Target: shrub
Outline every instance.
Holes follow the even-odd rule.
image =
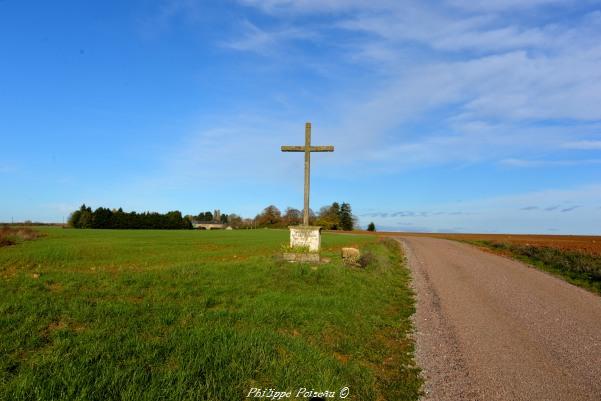
[[[27,240],[32,240],[37,238],[41,236],[42,234],[36,231],[29,228],[21,228],[16,231],[16,236],[26,241]]]
[[[12,228],[6,225],[0,229],[0,247],[14,245],[20,241],[24,241],[31,240],[35,239],[41,236],[42,234],[29,228]]]
[[[1,239],[0,237],[0,247],[15,245],[16,243],[16,241],[14,239],[6,237],[2,237]]]
[[[360,257],[358,261],[358,265],[363,268],[365,268],[373,264],[376,260],[376,258],[374,254],[370,251],[365,251]]]

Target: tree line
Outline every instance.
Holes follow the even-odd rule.
[[[237,229],[266,228],[283,228],[303,223],[303,214],[300,210],[288,207],[283,214],[275,205],[268,206],[254,218],[243,218],[233,213],[229,214],[202,212],[197,215],[190,215],[182,216],[181,211],[171,211],[164,214],[153,212],[138,213],[134,211],[125,213],[122,208],[116,209],[111,209],[100,207],[94,210],[84,204],[69,216],[68,225],[74,228],[120,229],[193,229],[193,222],[210,222],[221,223]],[[341,203],[335,202],[330,205],[322,207],[317,214],[310,210],[309,224],[323,227],[329,230],[342,230],[351,231],[357,227],[357,219],[352,214],[351,204],[345,202]]]
[[[352,231],[357,225],[357,220],[352,214],[351,204],[344,202],[342,204],[335,202],[330,205],[322,207],[316,215],[311,209],[309,212],[309,224],[319,226],[329,230],[341,230]],[[256,227],[263,228],[281,228],[301,224],[303,220],[303,214],[300,210],[288,207],[283,214],[276,206],[270,205],[257,215],[254,222]]]
[[[221,214],[213,213],[209,211],[205,211],[207,212],[202,212],[195,216],[186,216],[191,220],[199,222],[208,223],[215,223],[228,224],[229,220],[229,214]]]
[[[183,217],[180,211],[173,211],[163,214],[152,212],[137,213],[134,211],[128,213],[123,211],[121,208],[112,210],[107,208],[100,207],[93,211],[84,204],[76,211],[71,214],[68,222],[69,226],[76,228],[118,229],[192,229],[192,222],[187,218]]]

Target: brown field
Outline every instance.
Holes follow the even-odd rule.
[[[0,247],[13,245],[19,242],[25,241],[32,240],[41,236],[42,234],[30,228],[26,227],[20,227],[14,226],[4,225],[0,227]]]
[[[388,236],[396,235],[411,236],[424,236],[464,241],[487,241],[503,243],[508,243],[516,245],[527,245],[539,247],[547,247],[570,251],[577,251],[593,255],[601,256],[601,236],[558,235],[513,234],[467,234],[421,233],[377,232],[373,234]]]

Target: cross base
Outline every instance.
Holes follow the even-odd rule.
[[[317,253],[284,253],[282,256],[284,260],[289,262],[306,263],[320,263],[321,261],[320,255]]]

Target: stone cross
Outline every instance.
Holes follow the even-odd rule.
[[[281,146],[281,152],[304,152],[305,157],[304,174],[304,201],[303,226],[309,226],[309,205],[310,183],[310,156],[311,152],[334,152],[334,146],[311,146],[311,123],[307,122],[305,126],[305,146]]]

